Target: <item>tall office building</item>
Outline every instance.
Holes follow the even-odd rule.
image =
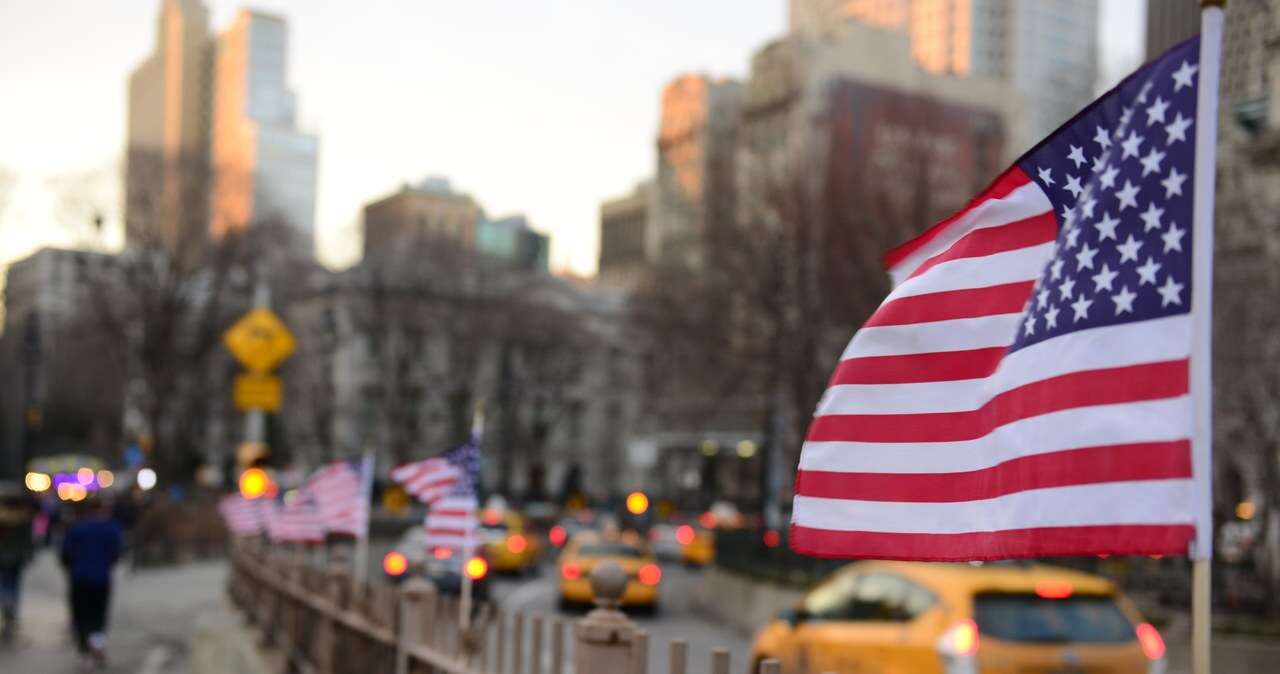
[[[831,36],[843,21],[855,21],[881,28],[904,31],[909,34],[913,58],[925,69],[938,74],[971,75],[1010,81],[1022,100],[1024,122],[1013,129],[1013,146],[1021,151],[1049,133],[1093,99],[1097,75],[1097,32],[1098,12],[1096,0],[791,0],[791,33],[819,38]]]
[[[646,245],[651,260],[676,260],[695,266],[702,265],[708,252],[702,244],[708,227],[717,218],[725,218],[733,209],[733,161],[741,113],[743,86],[741,82],[698,74],[676,76],[664,89],[657,147],[658,163],[653,188],[656,192]],[[709,194],[716,196],[710,202],[705,197]]]
[[[297,237],[298,246],[311,254],[314,246],[314,220],[318,142],[316,136],[299,131],[296,126],[296,99],[286,80],[287,27],[283,18],[241,9],[230,27],[218,37],[214,87],[211,161],[215,176],[209,226],[214,237],[258,224],[273,223],[286,225]]]
[[[128,96],[125,184],[125,224],[127,245],[159,240],[172,246],[188,232],[202,233],[205,223],[211,41],[208,34],[208,12],[200,0],[164,0],[157,20],[155,50],[129,75]]]

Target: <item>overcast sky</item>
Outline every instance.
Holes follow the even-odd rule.
[[[553,235],[552,266],[585,274],[594,273],[599,201],[623,193],[652,172],[661,87],[676,74],[689,71],[744,76],[753,50],[785,30],[785,0],[518,0],[318,2],[314,0],[263,0],[251,6],[287,16],[290,28],[289,73],[299,100],[301,127],[320,136],[320,163],[316,220],[322,261],[335,266],[350,264],[358,254],[357,226],[361,204],[428,175],[444,175],[477,198],[492,215],[526,212],[536,227]],[[58,195],[68,183],[86,185],[80,191],[115,206],[118,161],[124,144],[126,76],[153,48],[157,0],[0,0],[0,265],[43,245],[77,242],[78,211],[66,208]],[[1141,61],[1144,1],[1101,0],[1102,88],[1108,86]],[[222,30],[242,1],[208,0],[215,29]],[[106,243],[119,244],[118,213],[112,213]]]

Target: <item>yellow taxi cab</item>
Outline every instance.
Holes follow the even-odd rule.
[[[480,536],[483,543],[483,555],[488,560],[490,571],[502,573],[523,573],[534,570],[542,547],[538,538],[530,533],[519,513],[503,509],[484,509],[481,514]]]
[[[714,561],[714,541],[712,532],[706,529],[689,524],[685,524],[676,528],[675,535],[676,540],[680,546],[680,560],[685,564],[696,566],[704,566]]]
[[[596,565],[609,561],[616,562],[629,577],[621,602],[623,606],[645,607],[653,609],[657,606],[662,572],[655,558],[637,536],[605,536],[592,531],[585,531],[577,534],[567,543],[559,558],[558,565],[560,573],[560,602],[562,606],[590,604],[594,599],[590,583],[590,574]]]
[[[1045,565],[999,563],[983,565],[894,562],[861,562],[847,566],[812,589],[793,610],[785,612],[758,632],[752,647],[752,673],[765,658],[778,658],[785,674],[831,672],[1035,674],[1155,674],[1165,670],[1163,638],[1110,581],[1092,575]]]

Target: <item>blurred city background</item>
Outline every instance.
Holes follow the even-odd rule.
[[[316,467],[365,453],[373,457],[370,577],[382,578],[384,560],[424,516],[389,471],[468,441],[477,409],[484,410],[480,501],[505,519],[484,524],[538,542],[512,572],[547,564],[545,575],[496,578],[490,596],[511,607],[558,611],[554,552],[576,528],[631,527],[699,569],[671,568],[651,632],[747,654],[748,636],[772,614],[840,565],[785,552],[791,481],[807,423],[843,344],[888,292],[880,255],[961,206],[1012,161],[1139,64],[1199,31],[1199,5],[1192,0],[774,0],[685,2],[329,3],[177,0],[107,3],[61,1],[0,4],[0,264],[4,274],[0,374],[0,477],[35,496],[50,542],[77,503],[109,494],[128,536],[129,592],[118,595],[123,666],[183,669],[198,619],[219,602],[228,534],[215,506],[249,468],[264,468],[282,492],[299,487]],[[1220,123],[1215,369],[1215,603],[1229,663],[1280,654],[1280,532],[1280,215],[1280,1],[1232,0],[1227,13]],[[1190,591],[1184,559],[1056,560],[1115,580],[1166,635],[1175,672]],[[290,334],[286,359],[249,382],[223,337],[252,308],[270,309]],[[25,594],[38,623],[58,632],[27,644],[38,654],[62,637],[54,562],[36,560]],[[722,598],[770,592],[764,614]]]

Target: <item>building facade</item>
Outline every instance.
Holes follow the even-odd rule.
[[[636,185],[631,193],[602,203],[600,209],[600,229],[597,280],[602,285],[619,288],[633,288],[639,282],[649,258],[646,251],[646,241],[653,190],[651,182],[645,181]]]
[[[287,24],[282,18],[242,9],[228,28],[218,37],[214,73],[212,140],[213,193],[209,224],[214,238],[263,222],[283,223],[297,239],[296,246],[309,255],[313,253],[318,144],[316,136],[299,131],[296,122],[296,99],[287,82]]]
[[[1096,0],[854,0],[843,2],[824,0],[792,0],[790,7],[791,33],[816,37],[833,34],[848,20],[908,34],[913,59],[929,72],[1009,81],[1022,100],[1020,122],[1011,128],[1010,146],[1019,154],[1059,126],[1093,99],[1097,76],[1097,40],[1098,10]]]
[[[138,245],[154,241],[174,246],[180,239],[203,234],[207,198],[209,111],[213,45],[209,35],[208,12],[200,0],[164,0],[157,21],[154,51],[129,75],[128,87],[127,132],[125,154],[125,224],[127,244]]]
[[[521,214],[517,214],[497,219],[483,218],[478,222],[476,232],[476,251],[481,254],[507,262],[511,267],[524,271],[549,273],[550,240],[548,236],[532,228],[527,217]]]
[[[464,250],[474,250],[476,243],[476,230],[483,216],[483,210],[472,196],[454,190],[447,179],[435,177],[426,179],[415,185],[405,184],[396,192],[366,205],[363,210],[364,257],[374,256],[408,242],[419,240],[433,240],[451,243]]]
[[[703,245],[705,231],[711,221],[732,210],[734,158],[743,92],[742,83],[730,79],[714,78],[701,74],[686,74],[673,79],[663,90],[657,149],[657,165],[653,182],[654,197],[647,232],[646,245],[650,259],[661,262],[675,262],[696,267],[707,263],[710,252]],[[713,201],[706,195],[716,195]]]

